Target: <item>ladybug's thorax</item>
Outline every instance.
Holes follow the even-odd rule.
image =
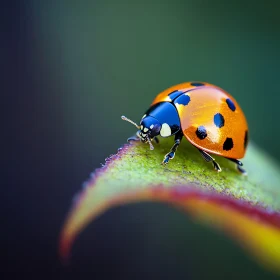
[[[143,126],[144,134],[148,132],[145,131],[153,125],[155,126],[152,128],[153,132],[152,132],[154,136],[159,135],[163,137],[168,137],[177,133],[180,129],[180,122],[178,113],[176,108],[173,103],[167,102],[162,102],[151,106],[146,112],[144,116],[141,121],[140,125],[144,125]]]

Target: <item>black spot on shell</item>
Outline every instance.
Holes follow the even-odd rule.
[[[223,150],[229,151],[230,150],[233,148],[233,142],[232,138],[227,138],[224,143],[223,146]]]
[[[202,140],[206,138],[207,136],[207,132],[204,126],[199,126],[196,131],[196,134],[198,138]]]
[[[228,98],[227,100],[226,98],[226,102],[228,106],[230,109],[230,110],[235,111],[236,109],[236,108],[232,100]]]
[[[248,143],[248,131],[245,132],[244,143],[244,147],[246,150]]]
[[[172,101],[178,97],[183,94],[183,92],[178,90],[176,90],[172,92],[168,94],[168,95]]]
[[[188,105],[188,104],[190,101],[191,100],[189,95],[186,95],[184,94],[180,96],[175,100],[175,104],[184,105],[184,106]]]
[[[218,113],[214,115],[214,122],[217,127],[220,128],[224,126],[224,122],[225,122],[223,115],[219,113]]]
[[[194,86],[204,86],[204,83],[196,82],[192,82],[191,85]]]

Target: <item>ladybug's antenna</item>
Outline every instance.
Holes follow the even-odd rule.
[[[147,137],[148,142],[150,146],[150,150],[154,150],[154,148],[149,137]]]
[[[139,129],[140,129],[140,125],[139,127],[136,123],[129,119],[124,116],[121,116],[122,119],[129,122],[135,126]]]
[[[124,120],[128,122],[129,122],[135,126],[139,129],[140,129],[140,125],[139,127],[136,123],[124,116],[121,116],[122,120]],[[154,148],[149,137],[147,137],[147,140],[150,146],[150,150],[154,150]]]

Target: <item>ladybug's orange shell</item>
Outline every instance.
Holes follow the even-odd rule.
[[[180,104],[179,99],[182,95],[173,101],[177,109],[180,119],[182,132],[187,139],[195,146],[207,152],[230,158],[239,159],[243,158],[246,150],[248,134],[248,125],[244,113],[234,98],[224,90],[214,85],[206,83],[189,83],[176,85],[160,93],[153,102],[152,105],[161,102],[172,102],[169,94],[177,90],[183,92],[183,95],[187,95],[188,104]],[[201,136],[198,131],[201,127],[207,135]]]

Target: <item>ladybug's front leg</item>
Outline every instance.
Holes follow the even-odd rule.
[[[133,141],[140,141],[141,138],[139,134],[140,134],[140,130],[139,130],[136,132],[137,133],[127,139],[127,142],[131,143],[129,142]]]
[[[127,142],[136,141],[140,141],[140,138],[136,135],[138,134],[136,134],[132,136],[127,139]]]
[[[138,133],[136,133],[136,134],[132,136],[127,139],[127,142],[136,141],[140,141],[140,139]],[[155,141],[158,145],[159,141],[158,137],[154,137],[153,140],[155,140]]]
[[[175,135],[175,142],[171,149],[169,153],[165,155],[164,159],[162,163],[162,164],[166,165],[169,161],[169,160],[174,158],[175,157],[175,153],[177,149],[181,142],[183,135],[184,134],[180,131],[176,134]]]

